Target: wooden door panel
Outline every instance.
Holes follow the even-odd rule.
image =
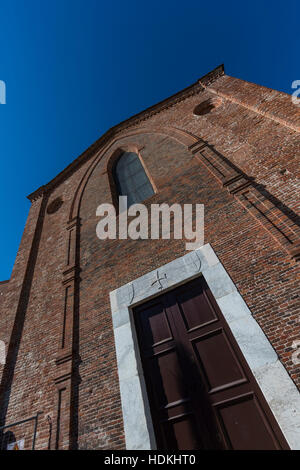
[[[181,292],[176,295],[176,299],[187,331],[191,331],[211,323],[218,320],[214,310],[203,290],[200,285],[198,289],[193,289],[192,295],[191,297],[191,292]]]
[[[269,450],[280,449],[280,446],[271,429],[267,419],[259,403],[254,394],[249,395],[217,405],[216,408],[219,415],[225,437],[228,443],[229,448],[237,450]]]
[[[168,320],[164,306],[161,302],[152,304],[147,308],[140,311],[140,326],[143,337],[143,343],[145,348],[152,348],[162,343],[173,339],[173,337]]]
[[[234,353],[223,329],[218,329],[194,339],[192,342],[195,352],[195,356],[198,360],[199,366],[205,376],[208,393],[213,393],[232,386],[246,382],[247,380],[238,359]]]
[[[149,374],[149,381],[153,390],[153,394],[155,397],[156,404],[159,410],[173,406],[179,401],[189,399],[189,391],[184,378],[184,372],[179,362],[177,351],[173,347],[165,351],[157,354],[147,361],[147,367]]]
[[[180,442],[180,450],[187,450],[202,449],[203,447],[195,418],[192,413],[187,414],[162,422],[165,448],[177,450],[178,448],[178,442]]]

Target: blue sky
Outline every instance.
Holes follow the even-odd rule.
[[[292,81],[300,78],[299,2],[250,1],[244,2],[153,0],[149,2],[133,0],[0,0],[0,80],[5,81],[7,89],[7,104],[0,106],[0,166],[1,183],[0,280],[9,279],[30,206],[26,196],[56,175],[110,127],[187,86],[223,62],[227,74],[289,93]]]

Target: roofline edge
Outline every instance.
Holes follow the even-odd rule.
[[[55,188],[88,158],[89,158],[100,145],[105,143],[119,132],[138,123],[139,121],[148,119],[153,115],[169,107],[186,98],[195,92],[204,90],[202,83],[208,85],[213,82],[225,73],[224,64],[221,64],[214,69],[197,80],[196,82],[180,91],[140,112],[117,124],[109,129],[98,139],[66,167],[56,176],[45,185],[40,186],[39,188],[26,197],[32,202],[36,200],[47,192]]]

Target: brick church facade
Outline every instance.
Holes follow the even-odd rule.
[[[300,250],[299,197],[300,110],[288,95],[228,76],[221,65],[191,86],[112,128],[51,181],[30,195],[31,207],[10,280],[0,282],[0,339],[5,345],[6,362],[0,365],[0,423],[2,440],[23,441],[24,448],[31,448],[34,435],[36,449],[71,449],[241,448],[300,449],[300,361],[299,356],[300,334],[299,269]],[[103,203],[117,204],[118,189],[113,169],[124,152],[138,155],[154,193],[143,202],[148,208],[152,204],[205,204],[205,244],[190,252],[185,250],[185,240],[176,239],[166,240],[98,240],[96,208]],[[185,343],[189,374],[186,380],[178,373]],[[239,420],[243,422],[246,434],[236,427]],[[180,381],[188,383],[188,391],[184,390]],[[262,436],[257,442],[253,429]],[[194,373],[200,377],[189,382]],[[10,425],[33,417],[21,424]]]

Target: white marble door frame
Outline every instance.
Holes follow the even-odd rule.
[[[280,361],[276,353],[236,288],[230,277],[217,257],[209,243],[158,268],[111,292],[110,296],[119,378],[126,445],[126,449],[155,449],[156,445],[146,389],[132,313],[132,307],[163,293],[198,276],[203,275],[227,322],[281,429],[291,449],[300,449],[300,395],[295,385]]]

